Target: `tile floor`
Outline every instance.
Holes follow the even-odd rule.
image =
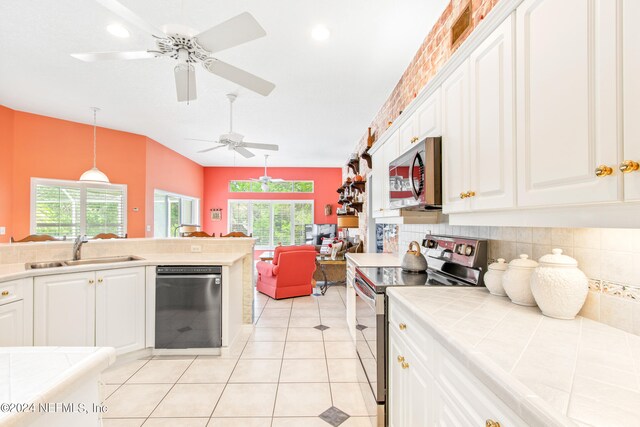
[[[115,366],[103,374],[103,394],[108,408],[103,427],[298,427],[326,427],[330,426],[353,427],[375,427],[375,406],[369,390],[348,332],[345,318],[344,287],[330,287],[325,296],[312,296],[275,301],[261,294],[256,294],[255,302],[256,324],[253,332],[220,357],[205,356],[191,357],[153,357]]]

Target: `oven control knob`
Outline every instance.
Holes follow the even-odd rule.
[[[464,252],[464,253],[466,256],[470,256],[472,255],[474,251],[474,247],[471,245],[465,245]]]
[[[464,250],[466,245],[462,244],[459,244],[455,246],[455,253],[460,255],[464,254]]]

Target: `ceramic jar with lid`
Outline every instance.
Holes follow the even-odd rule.
[[[484,276],[484,283],[487,288],[491,294],[498,296],[507,296],[502,283],[504,274],[508,266],[504,258],[500,258],[496,260],[498,261],[489,265],[487,273]]]
[[[531,289],[534,297],[543,314],[550,317],[561,319],[574,319],[584,304],[588,293],[588,280],[586,276],[578,267],[577,261],[573,258],[563,254],[561,249],[553,249],[551,254],[545,255],[539,259],[539,265],[535,270],[531,278]]]
[[[536,306],[536,302],[531,291],[530,281],[532,273],[538,265],[536,261],[529,259],[527,254],[521,254],[518,259],[512,260],[508,265],[508,267],[503,276],[502,284],[507,295],[513,303],[525,306]]]

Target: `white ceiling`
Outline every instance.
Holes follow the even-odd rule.
[[[91,0],[0,0],[0,103],[15,109],[85,123],[92,122],[91,105],[103,108],[98,117],[99,125],[145,135],[204,165],[256,166],[262,164],[264,151],[255,151],[256,157],[249,160],[224,149],[205,154],[195,153],[211,144],[183,140],[187,138],[213,139],[228,130],[228,106],[225,93],[238,92],[239,97],[234,106],[234,130],[245,135],[247,141],[280,144],[280,151],[272,154],[270,166],[341,166],[389,94],[449,0],[214,0],[120,0],[153,25],[180,24],[202,31],[244,11],[250,11],[267,31],[267,37],[215,54],[218,58],[274,82],[277,88],[267,97],[259,96],[197,68],[198,99],[189,105],[176,102],[172,63],[168,58],[87,63],[71,58],[69,53],[150,49],[155,46],[151,38]],[[317,24],[325,24],[332,33],[328,41],[319,43],[310,37],[310,31]],[[120,22],[132,33],[129,39],[119,39],[106,32],[106,25]]]

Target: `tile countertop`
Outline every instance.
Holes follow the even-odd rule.
[[[453,289],[433,288],[390,288],[388,295],[417,316],[437,341],[451,353],[517,414],[532,425],[638,426],[640,418],[640,337],[606,325],[581,317],[569,321],[544,317],[537,307],[524,307],[513,304],[505,297],[492,296],[484,289],[462,288]]]
[[[144,259],[140,260],[112,263],[92,264],[27,270],[24,263],[0,264],[0,282],[27,277],[78,272],[131,267],[161,265],[219,265],[226,266],[231,265],[243,258],[247,254],[243,253],[231,252],[229,253],[196,253],[134,254]]]
[[[401,260],[398,256],[388,253],[347,253],[346,255],[347,259],[353,262],[358,267],[396,267],[401,265]]]
[[[35,412],[0,411],[0,426],[4,427],[24,425],[26,418],[38,413],[37,408],[38,404],[64,401],[63,396],[78,381],[89,375],[97,375],[116,361],[115,350],[109,347],[6,347],[0,349],[0,404],[14,403],[19,404],[36,404]]]

